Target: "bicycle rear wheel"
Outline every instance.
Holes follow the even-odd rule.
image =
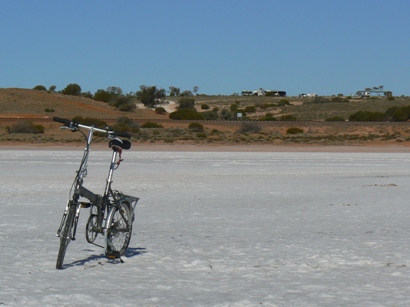
[[[74,220],[75,216],[76,207],[73,203],[69,203],[69,211],[67,215],[63,229],[60,235],[60,246],[57,259],[56,266],[57,269],[62,269],[63,267],[63,263],[66,252],[68,245],[70,242],[73,235],[72,231],[73,231]]]
[[[129,243],[131,239],[132,231],[132,216],[128,202],[121,202],[118,207],[114,206],[108,218],[107,224],[106,239],[106,256],[110,258],[117,258],[124,255],[128,247]]]

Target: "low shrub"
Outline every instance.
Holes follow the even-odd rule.
[[[117,108],[119,111],[128,112],[132,111],[136,109],[136,105],[134,101],[132,100],[130,96],[118,95],[116,95],[110,99],[109,104]]]
[[[218,120],[219,118],[218,113],[213,111],[207,111],[205,112],[201,112],[201,113],[203,116],[205,120]]]
[[[370,122],[377,121],[383,121],[385,117],[384,113],[380,112],[364,111],[357,111],[357,112],[349,116],[349,121],[372,121]]]
[[[206,110],[210,109],[210,106],[207,104],[201,104],[201,109]]]
[[[162,128],[164,127],[160,124],[152,122],[148,122],[144,123],[141,127],[142,128]]]
[[[281,99],[280,101],[279,99],[278,106],[283,106],[288,105],[290,104],[289,100],[285,99]]]
[[[134,110],[135,110],[136,106],[135,103],[131,101],[126,101],[128,102],[124,102],[117,105],[118,110],[121,111],[126,112],[130,112]]]
[[[194,109],[180,109],[176,111],[171,113],[169,117],[170,119],[177,120],[204,120],[204,116],[200,113],[198,112]]]
[[[46,91],[47,90],[45,86],[41,85],[37,85],[32,89],[37,90]]]
[[[294,115],[290,115],[290,114],[288,115],[282,115],[280,118],[281,121],[295,121],[297,120],[295,116]]]
[[[234,118],[234,114],[230,111],[226,109],[222,109],[221,112],[221,118],[224,120],[233,120]]]
[[[158,107],[155,109],[155,113],[158,114],[163,114],[161,115],[166,114],[167,114],[167,113],[164,107]]]
[[[326,121],[345,121],[343,117],[339,116],[332,116],[334,117],[327,118]]]
[[[286,134],[300,134],[304,132],[303,129],[296,127],[290,127],[292,128],[288,128]]]
[[[230,106],[230,111],[236,111],[238,108],[238,104],[236,103],[232,104]]]
[[[188,127],[189,129],[190,130],[196,132],[203,132],[204,130],[204,126],[202,124],[194,122],[195,123],[190,123]]]
[[[223,134],[223,133],[216,129],[212,129],[211,133],[209,134],[211,135],[215,136],[213,135],[218,135]]]
[[[390,107],[385,113],[385,119],[395,121],[407,121],[410,117],[410,106],[402,106],[404,107],[392,106],[394,107]]]
[[[130,133],[130,132],[135,133],[137,133],[139,130],[139,124],[133,120],[126,117],[122,117],[118,118],[116,123],[113,127],[114,130],[116,131]]]
[[[333,102],[349,102],[349,99],[338,96],[336,97],[332,97],[331,100]]]
[[[199,138],[204,139],[208,136],[204,133],[202,132],[198,133],[195,135]]]
[[[277,121],[277,120],[274,116],[273,118],[273,114],[269,113],[266,113],[266,114],[258,119],[261,121]]]
[[[262,129],[262,127],[256,122],[243,122],[240,128],[239,129],[238,133],[242,133],[240,134],[247,133],[257,133],[261,131]]]
[[[256,107],[254,106],[249,106],[245,107],[244,111],[247,113],[255,113],[256,111]]]
[[[312,104],[316,104],[327,103],[331,101],[331,100],[328,99],[321,96],[318,96],[314,97],[311,101]]]
[[[178,103],[179,105],[177,109],[179,110],[186,109],[193,109],[195,105],[195,98],[188,97],[184,97],[180,99],[179,99]]]
[[[33,123],[29,121],[20,121],[15,124],[9,127],[5,127],[9,134],[15,133],[19,133],[34,134],[44,133],[44,127],[41,125],[36,125]]]

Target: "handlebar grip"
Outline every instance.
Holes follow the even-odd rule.
[[[66,126],[71,126],[69,125],[73,122],[70,120],[64,119],[56,117],[53,117],[53,121],[59,122],[65,125]]]
[[[121,137],[127,138],[130,139],[132,135],[128,133],[122,132],[115,132],[115,135]]]

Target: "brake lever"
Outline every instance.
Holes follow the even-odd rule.
[[[123,141],[123,140],[119,138],[115,135],[116,134],[112,132],[108,132],[108,134],[107,138],[111,140],[113,140],[111,139],[118,140],[122,145]]]
[[[67,129],[73,132],[75,132],[79,130],[78,127],[74,126],[69,126],[71,127],[67,126],[60,126],[59,129]]]

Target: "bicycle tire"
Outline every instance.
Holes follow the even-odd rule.
[[[96,239],[98,235],[97,229],[98,225],[97,216],[98,215],[92,214],[89,218],[86,225],[86,229],[85,233],[87,242],[89,243],[93,243]]]
[[[124,255],[127,249],[131,239],[132,231],[132,217],[129,205],[127,202],[121,202],[118,207],[114,206],[110,215],[107,222],[106,241],[106,256],[110,258],[117,258]]]
[[[74,204],[69,204],[69,211],[67,215],[63,229],[60,235],[60,246],[57,259],[56,266],[57,269],[62,269],[65,256],[68,245],[70,243],[72,236],[72,229],[74,222],[76,207]]]

